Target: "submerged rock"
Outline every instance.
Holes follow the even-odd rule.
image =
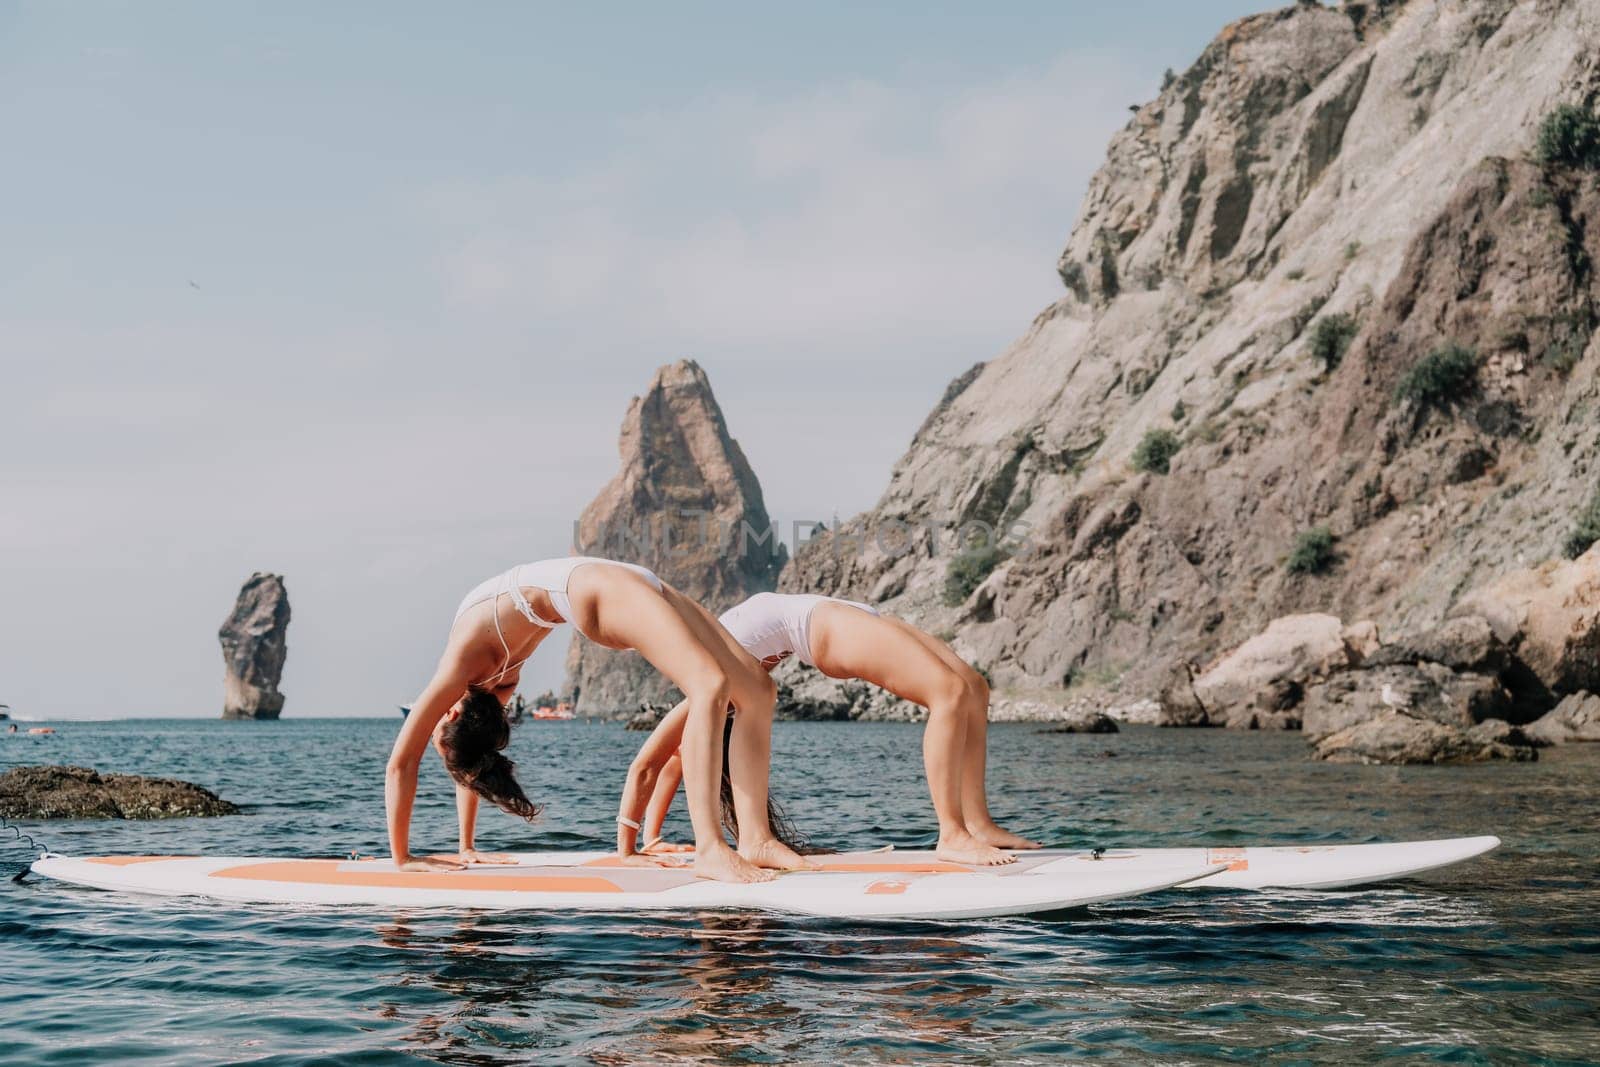
[[[1086,711],[1058,721],[1052,720],[1050,726],[1037,732],[1043,734],[1103,734],[1120,732],[1117,723],[1108,715],[1095,711]]]
[[[1524,732],[1535,744],[1554,745],[1572,742],[1600,742],[1600,697],[1587,691],[1568,695],[1554,710],[1524,728]]]
[[[284,704],[284,696],[278,689],[286,657],[286,637],[290,616],[290,608],[283,579],[280,575],[256,572],[242,587],[232,612],[219,631],[225,666],[225,696],[222,717],[226,719],[278,719]]]
[[[154,819],[238,814],[238,807],[202,787],[179,780],[120,774],[101,774],[93,769],[73,766],[33,766],[15,768],[0,776],[0,815],[11,818],[120,819]]]
[[[1537,751],[1520,729],[1500,720],[1491,720],[1466,727],[1448,725],[1389,708],[1381,714],[1323,738],[1313,747],[1313,758],[1332,762],[1383,764],[1437,764],[1482,762],[1493,760],[1529,761],[1537,759]]]

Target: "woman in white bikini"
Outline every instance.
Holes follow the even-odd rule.
[[[902,621],[884,617],[868,605],[821,596],[760,593],[724,613],[719,621],[742,647],[769,671],[792,654],[832,678],[861,678],[929,710],[923,741],[925,769],[939,825],[938,856],[954,862],[985,865],[1009,864],[1015,858],[1000,850],[1038,848],[1040,844],[998,827],[988,808],[985,785],[988,684],[943,642]],[[630,767],[620,806],[625,816],[643,822],[646,851],[674,851],[660,841],[660,830],[683,772],[680,743],[691,711],[686,701],[672,710],[655,729]],[[737,782],[739,754],[729,756],[729,766]],[[732,820],[742,824],[743,811],[733,811]]]
[[[761,881],[773,877],[772,871],[809,865],[774,837],[766,818],[771,719],[776,692],[769,677],[706,610],[642,567],[588,557],[573,557],[520,565],[481,584],[462,600],[436,673],[405,720],[386,768],[386,799],[391,850],[396,865],[403,870],[456,869],[462,863],[412,856],[409,831],[420,761],[432,736],[457,787],[465,862],[480,859],[471,851],[477,799],[481,795],[510,813],[531,819],[539,812],[514,777],[514,765],[501,752],[510,740],[504,705],[516,687],[522,665],[558,625],[569,622],[585,637],[609,648],[637,650],[687,695],[680,718],[682,770],[696,844],[695,871],[706,877],[730,881]],[[730,706],[738,711],[738,729],[731,731],[733,804],[744,832],[735,853],[721,836],[717,771],[723,761],[724,723]],[[639,823],[627,814],[618,816],[618,849],[634,854]]]

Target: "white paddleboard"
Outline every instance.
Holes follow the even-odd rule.
[[[455,871],[401,872],[388,859],[356,861],[236,857],[48,856],[33,863],[32,870],[41,876],[78,885],[151,894],[270,903],[504,910],[587,910],[617,912],[668,909],[751,909],[841,918],[950,919],[1032,914],[1103,902],[1168,888],[1221,871],[1217,863],[1071,865],[1056,875],[1028,876],[1032,869],[1058,862],[1042,855],[1007,867],[982,869],[889,853],[841,854],[819,857],[825,870],[787,873],[767,883],[733,884],[696,879],[687,869],[622,867],[608,854],[545,853],[519,857],[516,863]]]
[[[1352,845],[1327,845],[1113,849],[1101,852],[1058,850],[1014,851],[1024,868],[1017,873],[1055,876],[1114,867],[1125,870],[1164,870],[1175,867],[1217,865],[1224,869],[1211,876],[1184,883],[1184,889],[1332,889],[1392,880],[1435,870],[1482,855],[1501,844],[1496,836]],[[516,855],[518,862],[530,864],[580,862],[606,855],[600,852],[578,853],[539,852]],[[852,854],[882,857],[903,863],[936,862],[932,851],[898,850],[884,853]],[[1018,870],[1016,864],[1001,870]],[[834,857],[816,857],[824,862]]]
[[[1030,875],[1053,876],[1110,865],[1165,867],[1184,864],[1220,864],[1225,868],[1215,875],[1186,884],[1184,888],[1203,889],[1223,888],[1256,890],[1269,888],[1334,889],[1397,879],[1449,866],[1484,854],[1501,844],[1496,836],[1353,845],[1279,846],[1109,850],[1100,853],[1043,851],[1052,860],[1028,871]]]

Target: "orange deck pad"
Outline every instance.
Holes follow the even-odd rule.
[[[100,857],[87,857],[86,862],[119,867],[142,863],[169,860],[197,858],[189,856],[104,856]]]
[[[510,875],[485,877],[464,872],[442,871],[418,872],[339,869],[347,864],[337,860],[288,860],[248,864],[215,871],[209,877],[286,882],[302,884],[483,891],[602,893],[622,893],[622,889],[611,881],[598,877],[535,875],[522,876]]]
[[[1219,847],[1206,849],[1206,862],[1212,864],[1226,864],[1227,871],[1246,871],[1249,867],[1249,862],[1244,855],[1245,849],[1238,847]]]
[[[811,857],[819,864],[819,871],[834,873],[972,873],[974,869],[963,865],[941,861],[881,862],[843,861],[830,861],[822,857]],[[625,866],[617,856],[611,855],[602,858],[586,861],[582,866],[592,868],[615,868]],[[781,873],[807,873],[803,871]]]

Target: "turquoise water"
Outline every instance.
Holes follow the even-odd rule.
[[[997,811],[1007,823],[1063,846],[1362,841],[1498,833],[1507,843],[1489,856],[1438,874],[1369,890],[1288,894],[1170,892],[1040,919],[873,925],[749,915],[526,915],[300,909],[123,896],[39,881],[1,883],[0,1057],[6,1064],[623,1063],[676,1061],[1037,1062],[1098,1058],[1127,1062],[1593,1062],[1600,1044],[1600,898],[1593,886],[1600,846],[1595,788],[1600,746],[1557,749],[1537,764],[1446,769],[1311,765],[1297,736],[1133,729],[1116,736],[1044,736],[1019,725],[995,727],[990,764]],[[195,780],[246,806],[244,816],[204,821],[29,824],[60,852],[340,854],[383,851],[382,766],[399,720],[294,720],[272,723],[153,721],[62,725],[54,738],[0,737],[0,764],[66,762]],[[774,784],[802,826],[831,846],[928,845],[932,821],[919,772],[918,728],[894,725],[779,724]],[[486,813],[479,843],[495,849],[608,846],[620,774],[640,737],[609,724],[532,724],[517,729],[512,752],[547,816],[534,827]],[[444,772],[429,759],[415,832],[418,847],[451,848],[454,820]]]

